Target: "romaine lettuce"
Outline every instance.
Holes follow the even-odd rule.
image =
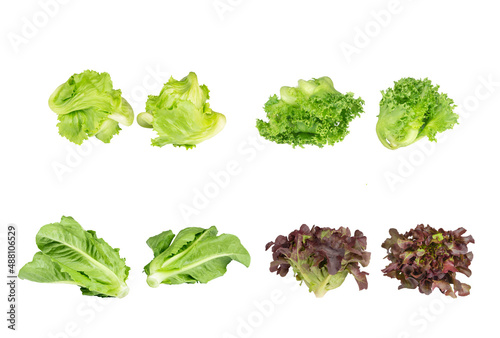
[[[181,230],[176,237],[170,229],[146,240],[148,245],[153,251],[154,258],[144,269],[147,275],[147,284],[152,287],[157,287],[161,284],[206,283],[225,274],[227,265],[233,260],[237,261],[248,267],[250,263],[250,255],[236,236],[229,234],[222,234],[217,236],[217,227],[213,226],[208,229],[189,227]]]
[[[24,265],[19,272],[19,278],[41,283],[61,283],[79,285],[83,294],[104,297],[125,297],[128,293],[129,289],[126,283],[130,268],[125,265],[125,259],[120,258],[119,249],[114,249],[102,239],[97,237],[94,231],[86,231],[71,217],[62,216],[61,222],[44,225],[36,236],[36,242],[40,251],[35,254],[33,261]]]

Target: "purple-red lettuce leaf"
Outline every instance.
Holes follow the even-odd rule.
[[[437,229],[421,224],[402,235],[395,229],[389,229],[390,236],[381,246],[387,250],[387,258],[392,262],[382,271],[385,276],[398,279],[401,284],[398,289],[407,288],[413,289],[417,288],[420,292],[428,295],[436,288],[446,295],[453,297],[470,295],[470,286],[457,280],[457,273],[462,273],[468,277],[472,274],[469,266],[473,258],[473,253],[468,251],[467,245],[475,242],[472,236],[462,236],[466,231],[463,227],[453,231],[446,231],[441,228]]]
[[[327,291],[337,288],[342,284],[349,273],[353,275],[358,284],[359,290],[368,289],[367,277],[368,273],[360,271],[360,265],[366,267],[370,260],[370,253],[366,252],[367,240],[361,231],[356,230],[352,237],[349,228],[340,227],[339,230],[314,226],[310,229],[305,223],[299,229],[292,232],[287,236],[278,236],[274,242],[269,242],[266,246],[266,250],[272,248],[273,259],[270,265],[270,271],[274,272],[283,277],[292,269],[296,279],[307,284],[310,292],[314,292],[317,297],[322,297]]]

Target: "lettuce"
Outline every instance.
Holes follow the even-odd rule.
[[[94,231],[86,231],[71,217],[63,217],[60,223],[54,223],[43,226],[36,236],[36,242],[40,251],[35,254],[32,262],[25,264],[19,272],[19,278],[41,283],[60,283],[71,284],[80,286],[82,294],[103,297],[125,297],[128,293],[129,289],[125,282],[128,277],[130,267],[125,265],[125,260],[119,256],[119,249],[114,249],[102,239],[97,237]]]
[[[361,231],[357,230],[352,237],[349,228],[340,227],[338,230],[325,227],[324,228],[313,226],[311,230],[305,223],[299,230],[292,231],[287,237],[279,235],[274,242],[269,242],[266,246],[266,250],[272,247],[273,259],[270,265],[270,271],[275,272],[282,277],[286,276],[291,267],[297,280],[303,282],[309,287],[309,291],[315,293],[316,297],[323,297],[327,292],[341,286],[348,274],[352,274],[356,280],[360,291],[368,288],[367,277],[368,273],[360,271],[359,263],[365,268],[369,263],[371,254],[366,252],[367,240]]]
[[[233,260],[237,261],[248,267],[250,263],[250,256],[248,252],[242,245],[236,236],[228,234],[217,235],[217,228],[213,226],[207,229],[193,227],[185,228],[176,236],[169,230],[147,239],[148,246],[153,250],[154,258],[144,269],[147,275],[147,284],[152,287],[157,287],[161,284],[206,283],[225,274],[227,265]]]
[[[429,79],[418,80],[411,78],[404,78],[394,83],[394,87],[382,92],[382,98],[380,102],[380,111],[376,128],[377,135],[382,144],[389,149],[395,149],[407,146],[425,137],[432,141],[436,142],[436,135],[448,129],[452,129],[454,125],[458,123],[458,115],[453,112],[455,106],[453,100],[449,98],[446,94],[438,92],[439,86],[433,85]]]
[[[334,88],[332,80],[326,76],[308,81],[298,80],[298,87],[282,87],[280,91],[281,99],[275,95],[270,97],[264,107],[269,122],[258,119],[256,125],[262,137],[279,144],[290,144],[295,148],[296,146],[313,145],[320,147],[342,141],[349,133],[348,128],[349,124],[355,117],[359,117],[363,110],[364,101],[360,98],[355,99],[353,93],[342,94]]]
[[[456,298],[456,292],[460,296],[470,295],[470,286],[458,280],[456,274],[461,273],[468,277],[472,274],[469,266],[473,258],[473,253],[468,251],[467,245],[475,242],[472,236],[462,236],[466,231],[463,227],[453,231],[437,230],[427,225],[421,224],[402,235],[395,229],[390,229],[390,237],[381,245],[389,252],[386,257],[392,262],[382,271],[385,276],[398,279],[401,283],[398,289],[407,288],[414,289],[418,287],[419,292],[429,295],[436,288],[446,295]]]
[[[118,123],[129,126],[133,123],[134,114],[130,105],[121,95],[121,90],[113,90],[113,85],[109,74],[87,70],[79,74],[75,74],[57,88],[49,98],[49,106],[58,116],[58,122],[59,134],[72,142],[80,145],[89,137],[94,136],[105,143],[109,143],[113,136],[119,133],[121,129]]]
[[[152,145],[161,147],[167,144],[171,144],[177,147],[194,148],[198,144],[218,134],[224,127],[226,123],[226,119],[224,115],[213,111],[207,101],[209,98],[209,89],[204,85],[199,85],[196,73],[190,72],[187,76],[179,81],[172,78],[165,84],[158,96],[150,95],[146,104],[146,111],[137,116],[137,121],[142,127],[154,129],[159,136],[152,140]]]

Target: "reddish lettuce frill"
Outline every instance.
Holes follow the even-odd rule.
[[[360,270],[360,264],[365,268],[370,262],[370,253],[366,252],[367,240],[361,231],[357,230],[352,237],[349,228],[340,227],[339,230],[314,226],[310,229],[305,223],[299,230],[292,231],[287,237],[279,235],[274,242],[269,242],[266,246],[266,250],[272,247],[273,259],[270,265],[270,271],[284,277],[292,267],[297,280],[304,281],[308,286],[310,291],[315,292],[316,296],[321,297],[328,291],[341,285],[349,272],[355,277],[360,290],[367,289],[367,273]]]
[[[386,276],[400,280],[401,284],[398,289],[407,288],[414,289],[418,287],[420,292],[429,295],[436,287],[445,295],[453,297],[470,295],[470,286],[459,281],[456,277],[456,272],[463,273],[468,277],[472,274],[469,266],[473,258],[472,252],[468,251],[467,245],[475,242],[472,236],[462,236],[466,231],[463,227],[453,231],[446,231],[441,228],[437,229],[421,224],[402,235],[395,229],[388,230],[391,236],[382,245],[388,252],[387,257],[391,262],[382,272]]]

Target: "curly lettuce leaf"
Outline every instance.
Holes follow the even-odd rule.
[[[94,136],[105,143],[109,143],[112,137],[120,132],[119,123],[129,126],[133,123],[134,114],[130,105],[121,95],[121,90],[113,90],[113,85],[109,74],[87,70],[79,74],[75,74],[57,88],[49,98],[49,106],[58,116],[59,134],[74,143],[81,144],[90,137]]]
[[[173,241],[173,234],[170,230],[150,238],[147,242],[154,252],[154,258],[144,269],[147,275],[147,284],[152,287],[157,287],[161,284],[206,283],[225,274],[227,266],[233,259],[248,267],[250,263],[250,255],[236,236],[228,234],[217,235],[217,228],[213,226],[208,229],[191,227],[180,231]]]
[[[158,96],[150,95],[146,104],[146,111],[137,116],[137,121],[142,127],[151,128],[157,132],[158,137],[152,140],[152,145],[161,147],[167,144],[171,144],[177,147],[194,148],[198,144],[218,134],[225,127],[226,119],[224,115],[213,111],[207,101],[209,98],[209,89],[204,85],[199,85],[197,77],[195,73],[191,72],[187,76],[179,81],[172,78],[165,84]]]
[[[398,279],[401,283],[399,289],[406,288],[417,289],[422,293],[428,295],[437,287],[444,295],[454,297],[470,295],[470,285],[460,282],[457,278],[457,273],[462,273],[468,277],[472,274],[469,268],[474,255],[468,250],[467,245],[474,242],[473,236],[462,236],[466,231],[463,227],[453,231],[440,230],[421,224],[404,234],[400,234],[396,229],[389,229],[390,236],[381,246],[387,250],[388,255],[386,257],[391,263],[382,271],[385,276]]]
[[[445,94],[438,92],[439,86],[433,85],[429,79],[417,80],[413,78],[404,78],[394,83],[394,88],[389,88],[385,91],[382,91],[382,98],[380,102],[380,111],[376,128],[377,135],[382,144],[389,149],[395,149],[407,146],[425,137],[432,141],[436,141],[436,134],[452,128],[458,121],[458,115],[452,112],[456,106],[453,101]]]
[[[279,144],[289,144],[293,146],[315,145],[321,147],[342,141],[349,133],[348,128],[349,124],[355,117],[359,117],[363,110],[364,101],[360,98],[355,99],[353,93],[342,94],[334,88],[332,80],[328,76],[307,81],[299,80],[298,87],[282,87],[280,91],[281,99],[276,95],[271,96],[264,106],[269,122],[258,119],[256,125],[262,137]]]
[[[317,297],[322,297],[329,291],[341,286],[348,274],[353,274],[360,290],[367,289],[368,285],[367,278],[368,273],[361,271],[359,265],[366,267],[369,263],[371,254],[366,251],[367,242],[365,236],[357,229],[352,237],[349,228],[340,227],[339,229],[324,228],[313,226],[310,230],[307,225],[303,224],[300,229],[291,232],[288,237],[279,235],[274,242],[269,242],[266,246],[266,250],[272,248],[273,260],[270,265],[270,271],[275,272],[282,277],[286,276],[291,268],[297,280],[305,283],[308,287],[310,292],[314,292]]]
[[[20,271],[19,277],[37,282],[60,282],[79,285],[84,295],[95,295],[103,297],[116,297],[121,298],[127,295],[129,289],[125,282],[128,277],[129,267],[125,265],[125,260],[119,256],[119,249],[114,249],[102,239],[97,237],[94,231],[86,231],[71,217],[62,217],[61,222],[44,225],[36,235],[36,243],[41,252],[37,253],[32,261],[24,266]]]

